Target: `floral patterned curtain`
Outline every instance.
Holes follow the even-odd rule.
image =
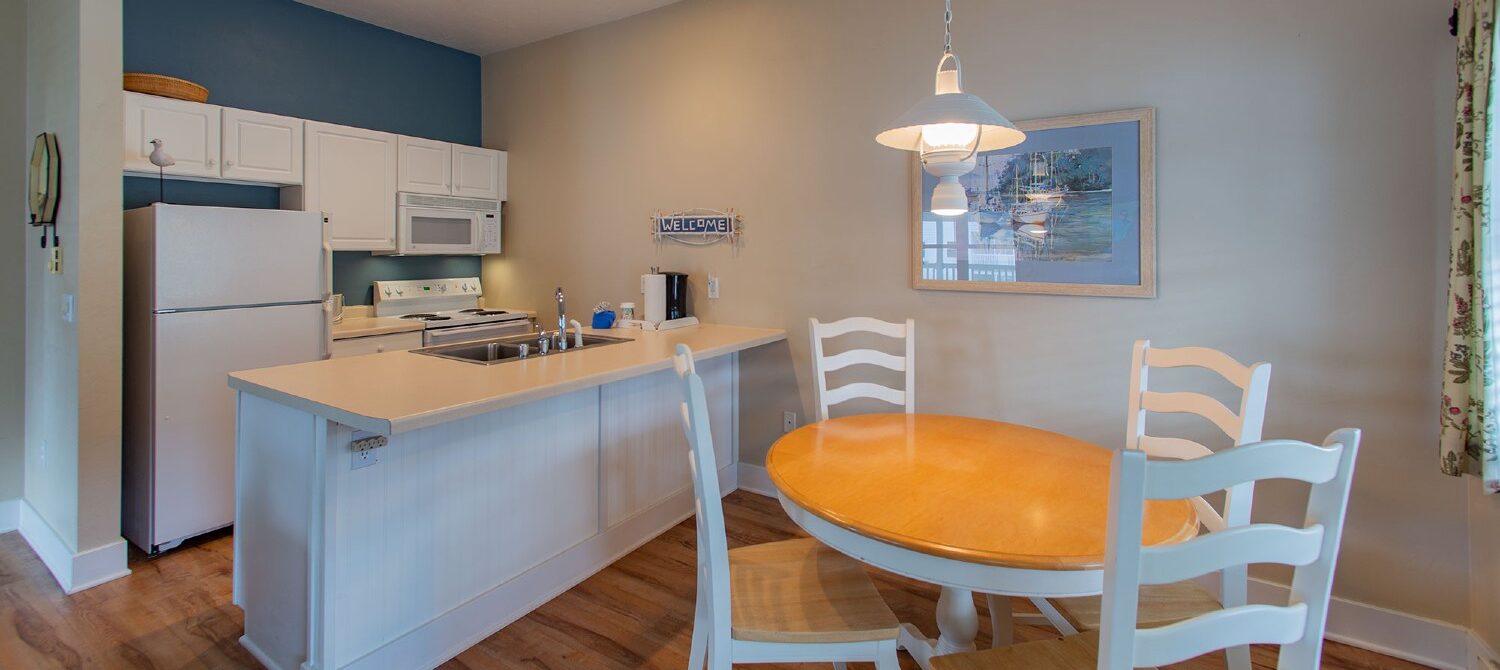
[[[1486,493],[1500,492],[1500,456],[1496,416],[1490,412],[1500,406],[1490,337],[1500,333],[1493,319],[1494,309],[1488,299],[1492,266],[1491,209],[1487,201],[1491,164],[1490,89],[1493,73],[1494,16],[1496,0],[1456,0],[1458,86],[1457,90],[1448,303],[1448,313],[1440,436],[1441,470],[1450,475],[1474,474],[1482,477]]]

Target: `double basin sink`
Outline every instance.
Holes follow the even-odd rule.
[[[557,348],[555,338],[545,353],[541,351],[537,335],[522,335],[445,345],[412,350],[414,353],[476,364],[491,365],[511,361],[560,355],[570,352],[629,341],[629,339],[587,334],[583,334],[581,347],[576,344],[576,338],[569,338],[569,345],[567,349]]]

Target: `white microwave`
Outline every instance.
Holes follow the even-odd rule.
[[[500,202],[491,200],[406,193],[399,193],[398,198],[396,251],[383,253],[405,255],[470,255],[497,254],[501,252],[501,219]]]

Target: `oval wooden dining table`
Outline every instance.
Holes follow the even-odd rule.
[[[784,509],[799,526],[829,546],[875,567],[943,587],[936,612],[940,639],[930,641],[911,623],[902,626],[902,644],[926,668],[930,656],[972,650],[979,625],[972,592],[1027,597],[1097,596],[1102,589],[1111,450],[1056,433],[1015,424],[972,418],[926,414],[872,414],[837,418],[807,425],[781,437],[768,452],[767,469]],[[1187,500],[1148,502],[1143,539],[1149,545],[1181,542],[1196,535],[1198,519]]]

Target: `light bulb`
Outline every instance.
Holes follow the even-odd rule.
[[[931,206],[931,213],[940,216],[957,216],[965,214],[969,211],[969,205],[967,193],[958,180],[958,175],[942,176],[932,193]]]
[[[921,130],[921,141],[933,151],[967,150],[977,137],[979,132],[978,124],[954,123],[925,124]]]

